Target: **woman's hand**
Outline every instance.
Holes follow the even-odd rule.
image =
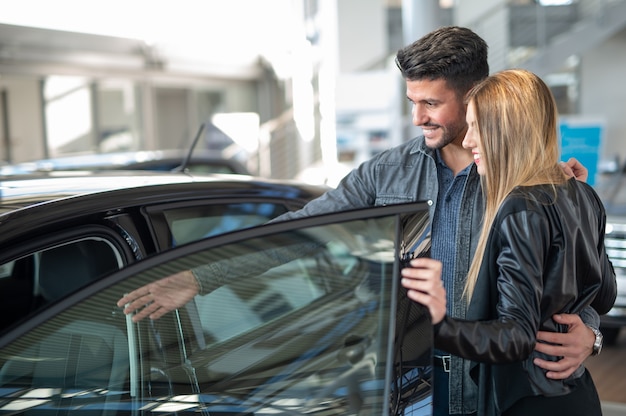
[[[566,175],[570,177],[574,177],[578,180],[582,182],[586,182],[588,178],[588,172],[587,168],[583,165],[576,159],[572,157],[566,162],[560,162],[561,167]]]
[[[429,310],[433,324],[437,324],[442,321],[446,314],[446,292],[441,278],[442,268],[442,262],[428,258],[418,258],[411,260],[409,267],[404,268],[401,272],[402,278],[401,283],[408,291],[408,297],[413,300],[427,307]]]

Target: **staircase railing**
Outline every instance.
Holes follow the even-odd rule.
[[[490,63],[492,72],[510,67],[525,67],[541,75],[545,75],[559,69],[567,57],[580,53],[606,39],[618,30],[626,26],[626,0],[580,0],[558,5],[542,5],[540,1],[524,3],[512,0],[492,7],[465,25],[471,27],[483,36],[490,45]],[[507,19],[508,29],[504,35],[491,33],[494,19]]]

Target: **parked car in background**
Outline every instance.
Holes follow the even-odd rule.
[[[426,311],[400,294],[398,271],[405,226],[413,224],[415,240],[427,248],[428,209],[426,203],[378,207],[265,225],[270,218],[298,208],[327,188],[234,175],[198,175],[139,172],[52,172],[45,174],[0,178],[0,413],[119,415],[175,414],[291,415],[400,414],[410,406],[414,415],[431,415],[431,369],[432,328]],[[198,267],[212,267],[225,261],[237,266],[221,277],[221,286],[158,320],[134,322],[115,304],[123,294],[178,271]]]
[[[604,336],[605,343],[610,344],[615,342],[619,335],[621,328],[626,326],[626,165],[614,172],[602,174],[594,186],[602,200],[607,213],[607,223],[605,239],[606,250],[615,270],[618,292],[614,307],[605,315],[601,316],[601,331]]]
[[[14,164],[8,164],[0,166],[0,175],[11,175],[41,172],[77,170],[86,170],[90,171],[101,170],[142,170],[166,172],[182,169],[195,173],[205,173],[246,174],[250,173],[244,164],[233,158],[225,158],[216,153],[198,150],[193,153],[192,157],[187,160],[187,150],[164,150],[87,154],[80,154],[54,158],[36,160]],[[186,160],[185,167],[181,166]]]

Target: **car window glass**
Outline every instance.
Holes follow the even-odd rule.
[[[33,413],[88,406],[95,414],[136,409],[139,415],[156,412],[246,414],[317,414],[322,415],[381,414],[407,397],[390,394],[386,377],[398,352],[393,349],[395,302],[399,266],[396,217],[392,216],[298,229],[293,229],[197,251],[198,244],[181,248],[190,254],[173,256],[164,263],[151,258],[142,263],[155,266],[136,272],[141,262],[125,270],[131,276],[111,286],[87,289],[90,295],[48,321],[36,323],[0,349],[0,392],[4,401],[0,410],[29,409]],[[121,295],[189,268],[205,278],[202,292],[182,307],[157,319],[132,323],[115,304]],[[430,408],[430,383],[423,370],[429,368],[432,337],[428,315],[422,309],[412,315],[412,344],[411,367],[415,369],[410,390],[422,408]]]
[[[0,331],[39,308],[49,303],[57,300],[98,278],[120,269],[122,265],[122,257],[118,250],[109,242],[103,238],[89,237],[55,246],[31,253],[16,260],[0,265]]]
[[[170,229],[173,240],[173,245],[178,245],[220,234],[262,224],[288,210],[282,205],[271,203],[259,203],[247,202],[244,203],[219,204],[180,208],[167,210],[163,212]]]
[[[197,297],[195,301],[198,316],[208,341],[221,342],[306,307],[321,298],[331,293],[348,276],[366,275],[369,271],[365,265],[350,254],[346,245],[338,241],[329,241],[322,247],[310,247],[310,243],[294,243],[292,248],[275,250],[273,254],[280,250],[287,251],[282,255],[284,260],[292,260],[279,265],[275,265],[267,273],[258,273],[259,265],[265,262],[258,253],[243,257],[236,261],[249,265],[251,271],[241,270],[236,273],[243,275],[252,271],[255,280],[253,285],[243,279],[223,285],[207,295]],[[266,244],[259,240],[259,251]],[[214,266],[219,267],[220,261]]]

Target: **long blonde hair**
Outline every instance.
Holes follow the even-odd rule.
[[[485,203],[485,210],[482,228],[473,260],[468,273],[465,290],[468,299],[472,297],[490,230],[500,206],[504,200],[516,187],[543,184],[557,185],[565,182],[567,177],[559,165],[559,151],[557,131],[558,112],[553,96],[548,86],[537,76],[531,72],[519,69],[512,69],[499,72],[487,78],[469,91],[466,100],[472,103],[475,109],[476,123],[481,142],[481,160],[484,170],[481,181]]]

